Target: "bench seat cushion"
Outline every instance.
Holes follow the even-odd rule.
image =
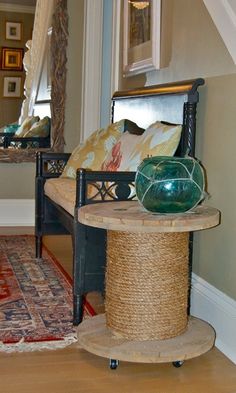
[[[68,178],[60,178],[62,177],[58,178],[48,179],[45,183],[44,189],[45,193],[50,199],[63,208],[70,214],[74,217],[74,212],[76,192],[76,180]]]

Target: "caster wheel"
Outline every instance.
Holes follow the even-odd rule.
[[[119,360],[111,359],[110,359],[109,363],[110,369],[115,370],[118,366],[119,364]]]
[[[184,362],[185,361],[175,361],[172,363],[174,367],[178,368],[182,366]]]

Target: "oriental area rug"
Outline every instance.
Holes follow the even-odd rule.
[[[52,254],[44,247],[42,259],[35,259],[35,244],[33,236],[0,236],[0,352],[20,352],[47,349],[63,348],[77,341],[76,329],[72,325],[72,312],[73,308],[72,299],[72,280]],[[84,318],[96,314],[88,302],[85,301],[84,314]]]

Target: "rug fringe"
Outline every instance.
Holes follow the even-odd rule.
[[[5,344],[2,342],[0,342],[0,352],[10,353],[17,352],[26,352],[39,351],[47,349],[50,350],[61,349],[66,347],[78,341],[78,339],[76,335],[71,335],[69,336],[64,336],[63,340],[44,342],[25,342],[23,338],[19,342],[11,344]]]

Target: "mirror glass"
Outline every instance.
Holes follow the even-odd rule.
[[[3,78],[6,97],[3,98],[10,105],[18,104],[18,118],[9,118],[5,119],[0,114],[0,162],[31,162],[35,160],[35,155],[38,150],[61,152],[64,147],[64,139],[63,135],[64,127],[66,68],[66,51],[68,35],[68,21],[66,5],[66,1],[62,0],[51,1],[39,0],[15,0],[16,4],[34,8],[35,3],[35,15],[31,14],[31,32],[29,22],[25,21],[22,13],[21,23],[10,20],[6,28],[6,42],[12,52],[7,54],[7,64],[14,67],[15,72],[8,72],[8,78]],[[25,46],[21,59],[18,49],[15,53],[12,46],[17,43]],[[29,128],[29,117],[33,122],[26,134],[24,129],[22,138],[22,126],[19,130],[18,125],[26,124]],[[22,68],[16,72],[17,65]],[[14,36],[10,41],[9,36]]]

